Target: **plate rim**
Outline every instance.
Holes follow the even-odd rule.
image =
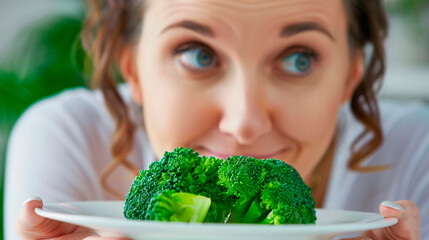
[[[136,227],[144,225],[149,228],[164,228],[167,226],[173,230],[188,231],[197,228],[204,231],[211,230],[233,229],[237,231],[249,230],[249,224],[234,224],[210,223],[203,223],[205,224],[195,223],[165,222],[150,221],[130,220],[111,217],[64,213],[56,212],[49,209],[45,209],[45,207],[56,206],[63,204],[79,205],[96,204],[117,204],[124,203],[124,201],[107,201],[75,201],[67,202],[47,203],[41,208],[36,208],[35,212],[42,217],[95,229],[102,227],[110,227],[114,224],[119,227],[118,223],[128,222],[125,226],[112,229],[113,230],[130,230]],[[316,211],[336,211],[340,212],[366,214],[381,218],[374,221],[324,225],[301,225],[297,224],[277,225],[250,224],[252,228],[252,232],[259,231],[262,233],[269,231],[274,234],[286,232],[292,234],[298,234],[311,230],[311,234],[326,234],[333,233],[337,234],[348,233],[363,231],[391,226],[397,223],[399,219],[393,218],[384,218],[379,214],[371,212],[356,211],[337,209],[332,209],[316,208]],[[84,224],[78,222],[82,217],[87,222]]]

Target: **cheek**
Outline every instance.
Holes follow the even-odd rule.
[[[171,79],[158,79],[158,83],[148,83],[144,89],[144,118],[147,134],[154,150],[158,157],[162,155],[165,151],[170,151],[179,146],[186,147],[190,146],[194,139],[206,132],[209,128],[213,126],[215,118],[213,114],[214,110],[210,105],[209,101],[205,100],[204,97],[197,93],[189,93],[185,90],[174,84],[168,84],[165,82],[171,82]]]
[[[296,106],[288,111],[283,111],[283,117],[280,117],[287,120],[282,121],[282,126],[283,132],[300,144],[305,145],[311,145],[320,141],[330,135],[335,128],[337,119],[338,110],[341,105],[337,102],[327,102],[323,103],[319,100],[312,103],[300,104]]]
[[[177,147],[190,147],[194,140],[205,133],[216,124],[218,111],[213,102],[213,96],[206,91],[207,87],[202,87],[197,80],[190,80],[178,73],[173,61],[169,60],[168,52],[155,43],[148,40],[146,45],[140,50],[141,54],[140,59],[140,79],[142,83],[143,107],[144,121],[148,138],[158,158],[163,155],[165,151],[170,151]]]
[[[326,140],[335,130],[339,109],[341,106],[344,92],[343,79],[339,79],[338,76],[330,76],[327,74],[319,79],[321,84],[304,94],[294,95],[290,92],[288,99],[282,102],[289,104],[285,104],[277,111],[281,114],[279,117],[281,125],[282,131],[297,142],[303,145],[316,145]]]

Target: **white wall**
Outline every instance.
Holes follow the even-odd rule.
[[[8,46],[12,44],[19,30],[28,24],[51,13],[67,13],[74,14],[83,0],[0,0],[0,55],[4,54],[7,50]]]
[[[429,43],[429,39],[417,38],[410,29],[406,22],[396,16],[391,16],[389,20],[390,25],[389,34],[386,44],[387,66],[387,72],[385,78],[385,83],[381,92],[382,97],[406,100],[422,99],[429,103]],[[429,8],[428,10],[427,23],[424,23],[429,27]],[[425,33],[429,36],[429,32]]]

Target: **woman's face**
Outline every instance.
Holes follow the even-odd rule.
[[[179,146],[191,147],[203,155],[211,155],[222,158],[232,155],[245,155],[260,158],[276,158],[293,165],[306,179],[324,154],[335,133],[338,109],[347,100],[360,77],[361,63],[352,63],[348,53],[346,17],[341,0],[181,0],[157,0],[147,2],[143,23],[143,30],[135,50],[135,74],[125,78],[134,78],[134,98],[142,102],[145,127],[150,141],[157,157],[162,157],[163,153]]]

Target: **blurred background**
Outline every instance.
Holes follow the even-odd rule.
[[[83,17],[82,1],[72,0],[0,0],[0,7],[0,178],[0,206],[3,206],[3,183],[5,150],[7,146],[7,140],[14,123],[23,111],[34,102],[57,93],[65,89],[75,87],[84,87],[90,71],[90,64],[83,51],[78,37]],[[429,104],[429,0],[385,0],[385,4],[388,11],[390,26],[389,38],[386,43],[387,49],[387,61],[388,67],[380,97],[402,101],[421,101]],[[0,221],[0,232],[3,233],[3,225]],[[0,207],[1,215],[3,215],[2,207]]]

